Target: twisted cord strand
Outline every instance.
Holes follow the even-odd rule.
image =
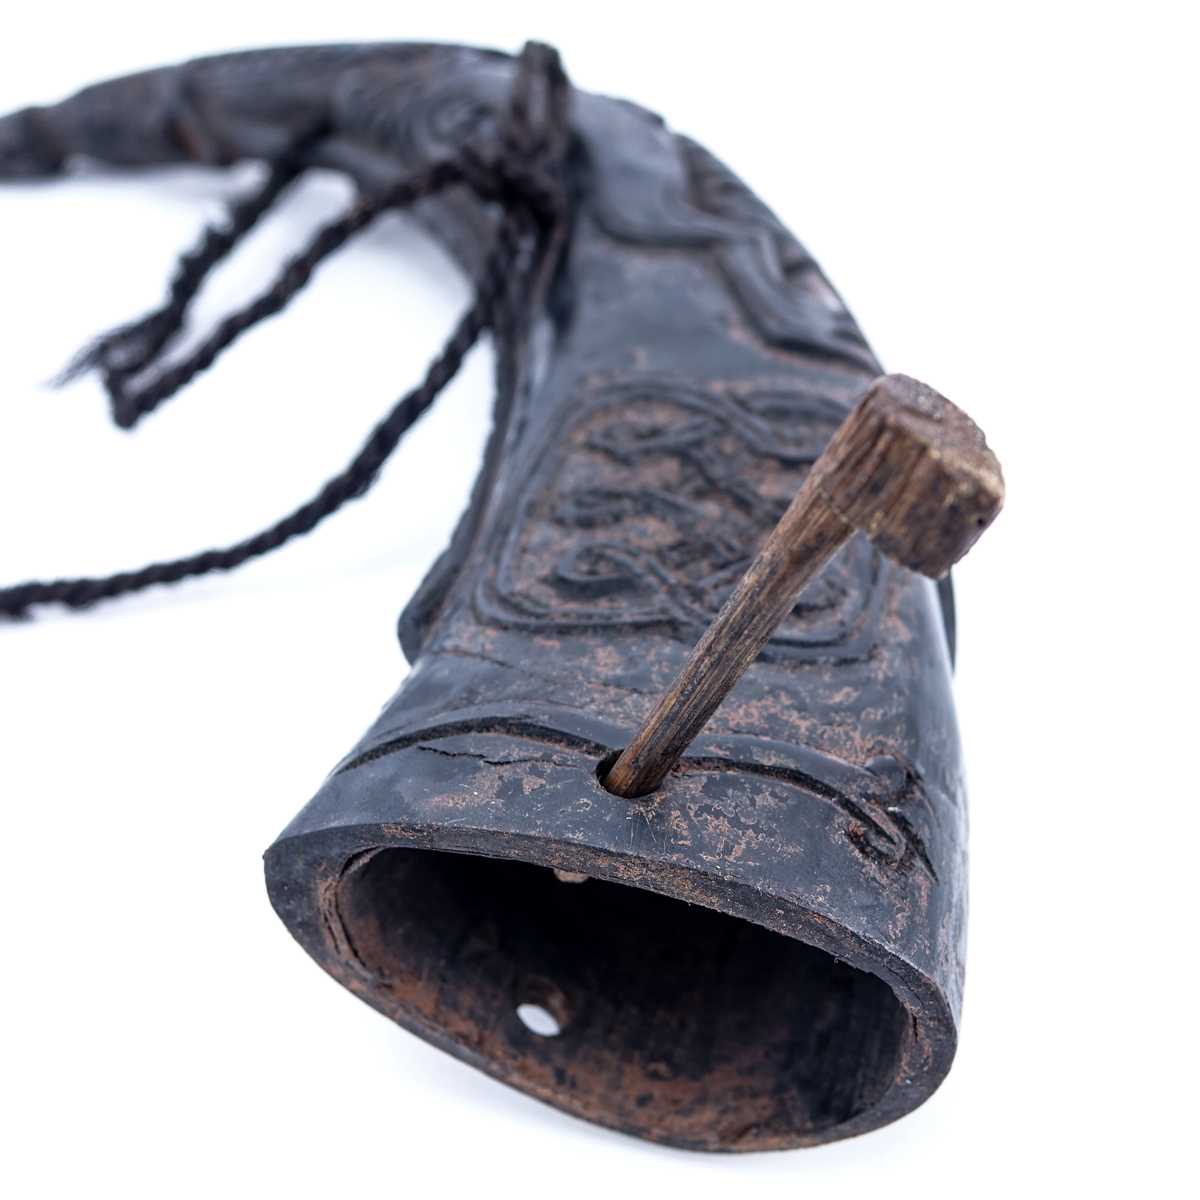
[[[531,317],[531,302],[539,302],[565,247],[569,216],[562,174],[567,139],[566,106],[570,93],[555,50],[530,42],[521,54],[499,162],[488,173],[468,154],[460,164],[445,164],[384,198],[388,207],[407,202],[455,179],[464,179],[485,197],[502,196],[506,211],[473,302],[420,385],[404,396],[375,428],[354,460],[311,500],[274,525],[236,545],[105,577],[27,583],[0,590],[0,613],[22,617],[33,604],[60,602],[74,609],[157,584],[236,567],[310,530],[348,501],[366,493],[407,430],[427,411],[486,327],[508,342]],[[382,210],[377,202],[368,210],[360,203],[350,215],[322,231],[306,253],[287,265],[273,288],[239,316],[251,315],[257,305],[291,288],[294,295],[323,255],[323,234],[340,246],[356,229],[340,227],[356,220],[370,221],[359,208],[374,214]],[[531,116],[529,100],[532,74],[544,83],[544,112]]]
[[[180,330],[189,304],[213,268],[228,255],[273,204],[285,188],[306,168],[298,152],[273,163],[266,181],[258,191],[231,206],[224,227],[208,226],[196,248],[180,256],[166,305],[142,318],[104,334],[83,350],[54,381],[60,386],[93,369],[99,369],[109,398],[116,404],[126,380],[145,369]]]
[[[421,197],[459,180],[463,173],[454,163],[442,163],[418,179],[397,186],[381,199],[361,195],[347,214],[319,229],[306,249],[285,264],[271,287],[247,306],[223,319],[210,336],[183,361],[165,370],[141,388],[128,388],[123,379],[109,388],[115,424],[127,429],[211,366],[220,353],[251,327],[282,310],[310,280],[317,266],[388,209],[408,206]]]
[[[406,431],[420,418],[455,373],[489,319],[491,296],[480,296],[468,311],[421,384],[403,397],[371,434],[357,456],[343,472],[326,483],[314,498],[266,530],[235,545],[106,577],[60,580],[48,583],[33,582],[0,591],[0,611],[12,616],[20,616],[33,604],[60,602],[71,608],[85,608],[99,600],[206,573],[233,569],[251,558],[260,556],[307,532],[348,501],[365,493]]]

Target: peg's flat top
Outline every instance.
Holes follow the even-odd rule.
[[[968,415],[929,386],[902,374],[877,378],[843,424],[814,469],[815,481],[829,503],[844,520],[867,534],[879,550],[906,567],[940,578],[964,555],[999,512],[1005,498],[1001,467],[979,427]]]

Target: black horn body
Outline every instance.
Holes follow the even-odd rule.
[[[963,975],[966,899],[966,801],[950,686],[952,630],[934,583],[886,562],[859,534],[823,573],[657,793],[634,801],[608,794],[595,772],[625,744],[765,539],[833,431],[880,370],[851,316],[804,248],[722,163],[633,104],[571,92],[570,239],[533,321],[496,339],[499,368],[494,430],[472,501],[452,541],[400,618],[400,637],[414,668],[382,715],[265,855],[269,897],[289,931],[345,987],[408,1029],[509,1084],[581,1117],[645,1138],[691,1149],[741,1151],[811,1145],[866,1132],[912,1111],[940,1084],[954,1057]],[[312,161],[349,172],[366,194],[379,194],[471,144],[486,158],[513,88],[514,58],[460,47],[366,45],[227,55],[100,85],[60,105],[0,121],[0,175],[51,174],[76,152],[119,163],[276,159],[314,128],[321,133]],[[420,200],[413,211],[479,277],[499,218],[463,184]],[[560,1032],[532,1033],[515,1012],[524,1003],[547,1010]]]

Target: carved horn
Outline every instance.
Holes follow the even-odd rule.
[[[472,504],[453,540],[400,619],[412,671],[379,719],[265,855],[269,896],[284,923],[318,963],[362,999],[410,1030],[515,1087],[577,1115],[652,1141],[701,1150],[752,1150],[816,1144],[870,1131],[911,1111],[938,1087],[954,1057],[961,997],[965,922],[965,795],[950,687],[950,630],[934,583],[890,562],[856,533],[787,609],[783,622],[653,796],[627,801],[599,782],[736,586],[835,431],[881,371],[853,319],[812,258],[757,197],[706,151],[632,105],[575,91],[570,96],[574,217],[569,245],[532,326],[499,331],[496,426]],[[366,195],[377,196],[467,145],[483,160],[494,151],[515,68],[507,56],[456,47],[364,46],[265,51],[206,60],[102,85],[64,103],[0,120],[0,177],[47,174],[78,152],[127,163],[276,157],[316,130],[316,162],[350,172]],[[413,210],[478,277],[497,219],[464,185],[420,201]]]

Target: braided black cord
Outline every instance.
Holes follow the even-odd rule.
[[[217,570],[229,570],[313,529],[324,518],[368,490],[405,432],[419,419],[458,370],[465,355],[489,325],[507,341],[529,319],[531,302],[539,301],[565,247],[568,210],[561,173],[567,138],[566,106],[570,88],[553,49],[530,42],[521,56],[500,161],[489,165],[467,152],[459,164],[443,164],[418,180],[395,189],[380,202],[360,201],[351,214],[321,231],[307,252],[288,264],[273,289],[230,321],[252,317],[260,305],[278,302],[242,327],[282,307],[323,257],[384,208],[406,203],[454,180],[465,179],[485,198],[503,198],[506,211],[474,301],[421,384],[401,399],[374,431],[346,470],[328,482],[312,500],[266,530],[233,546],[106,577],[28,583],[0,590],[0,613],[22,617],[33,604],[59,602],[73,608],[84,608],[99,600]],[[529,114],[530,77],[536,75],[544,84],[544,113],[538,123]],[[227,320],[206,346],[219,338]]]
[[[167,304],[143,318],[104,334],[78,355],[54,382],[62,385],[93,369],[101,369],[103,381],[112,402],[115,423],[126,427],[117,410],[126,380],[145,369],[181,328],[189,304],[214,266],[226,257],[272,205],[287,185],[303,172],[304,164],[296,155],[290,155],[272,166],[267,180],[257,192],[232,206],[224,228],[207,227],[197,248],[181,256],[171,285]]]
[[[114,422],[123,428],[129,428],[211,365],[222,351],[253,325],[282,310],[309,281],[317,265],[388,208],[402,207],[461,178],[461,171],[454,163],[442,163],[419,179],[399,185],[381,200],[361,195],[349,213],[319,230],[306,250],[286,264],[271,287],[247,306],[225,318],[205,341],[187,358],[163,372],[139,389],[127,388],[123,381],[116,388],[110,383]]]
[[[310,531],[324,518],[369,489],[382,466],[404,434],[428,408],[456,372],[462,360],[487,325],[493,300],[490,294],[481,294],[462,320],[421,384],[401,399],[385,419],[377,426],[348,468],[328,482],[314,498],[265,531],[225,549],[216,549],[178,560],[149,565],[139,570],[105,577],[28,583],[0,591],[0,612],[19,617],[33,604],[60,602],[71,608],[85,608],[98,600],[215,571],[231,570],[252,558],[276,549],[292,538]]]

